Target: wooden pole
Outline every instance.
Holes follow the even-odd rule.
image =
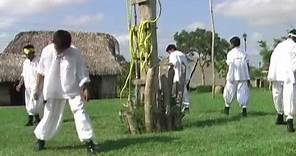
[[[153,130],[153,121],[152,123],[153,117],[153,106],[156,102],[156,96],[158,84],[157,76],[158,70],[157,64],[158,64],[157,40],[156,25],[156,24],[150,24],[148,30],[146,31],[150,31],[152,33],[151,37],[152,37],[151,43],[153,48],[148,62],[148,66],[143,68],[147,68],[141,72],[141,79],[145,81],[146,79],[146,84],[144,89],[141,89],[141,95],[144,95],[144,99],[141,101],[144,101],[145,119],[146,131],[149,132]],[[140,20],[143,21],[148,20],[152,20],[156,18],[156,0],[139,0],[141,1],[139,4]],[[146,78],[146,72],[149,71],[149,73]]]
[[[214,60],[215,50],[215,29],[214,16],[213,11],[212,0],[209,0],[210,14],[211,21],[212,35],[212,40],[211,53],[212,69],[212,96],[214,99],[215,95],[215,76],[216,78],[215,73],[215,67],[214,62],[215,64]]]

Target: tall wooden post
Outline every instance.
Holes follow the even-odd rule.
[[[212,41],[211,52],[212,68],[212,96],[215,97],[215,76],[216,78],[215,73],[215,63],[214,65],[215,61],[214,59],[215,57],[214,58],[215,52],[215,28],[214,17],[213,13],[212,0],[209,0],[210,16],[211,20],[212,34]]]
[[[153,105],[155,105],[156,101],[156,96],[158,85],[158,66],[157,68],[158,62],[157,40],[156,25],[156,23],[151,23],[148,27],[146,31],[151,33],[151,39],[152,51],[149,58],[147,66],[143,68],[144,70],[141,71],[141,80],[145,82],[145,87],[142,87],[141,91],[142,99],[141,101],[144,102],[145,118],[145,124],[146,130],[147,132],[151,132],[154,128],[153,123]],[[142,22],[148,20],[154,20],[156,17],[156,0],[135,0],[135,2],[139,4],[139,9],[140,21]],[[144,58],[139,58],[142,59]]]

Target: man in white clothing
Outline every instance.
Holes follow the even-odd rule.
[[[27,46],[23,47],[23,51],[26,56],[26,58],[24,62],[23,63],[22,77],[19,83],[16,87],[16,91],[20,92],[22,86],[24,85],[25,87],[25,100],[26,108],[28,115],[28,120],[25,126],[33,126],[33,124],[37,125],[38,124],[40,120],[40,116],[42,112],[43,106],[43,100],[42,96],[37,100],[36,101],[33,97],[34,92],[39,92],[42,90],[35,90],[37,83],[37,73],[38,61],[39,61],[35,55],[34,45],[25,45]]]
[[[268,75],[268,80],[272,81],[273,97],[274,103],[277,111],[280,116],[283,112],[286,117],[287,121],[287,132],[294,132],[295,130],[293,126],[293,117],[296,113],[295,106],[295,99],[296,93],[295,95],[296,90],[295,86],[296,86],[295,82],[296,82],[295,78],[296,66],[296,30],[294,29],[289,32],[288,39],[278,44],[274,51],[272,55],[271,62]],[[282,118],[284,117],[279,117]]]
[[[238,101],[242,109],[242,116],[245,117],[247,116],[247,109],[249,98],[249,86],[250,82],[249,69],[248,59],[246,53],[240,49],[240,38],[238,37],[234,37],[232,38],[231,38],[230,42],[233,48],[232,50],[228,52],[226,62],[228,66],[228,70],[226,80],[226,84],[224,89],[223,98],[224,96],[225,106],[224,111],[227,115],[229,114],[230,106],[235,96],[237,97],[237,101]]]
[[[62,122],[62,120],[65,103],[68,102],[74,117],[77,134],[81,142],[85,143],[88,151],[92,153],[96,153],[94,144],[92,140],[94,135],[90,120],[84,109],[84,104],[87,99],[87,83],[90,81],[88,72],[79,50],[71,45],[71,37],[70,33],[64,30],[57,30],[53,36],[53,43],[45,47],[42,52],[39,64],[38,75],[38,84],[37,89],[43,85],[43,94],[44,98],[47,102],[44,111],[44,116],[34,131],[35,135],[37,139],[36,150],[42,150],[45,146],[45,141],[50,140],[57,132]],[[37,93],[34,97],[38,97]]]
[[[284,121],[284,114],[288,115],[287,116],[288,124],[288,131],[292,132],[294,131],[292,119],[294,113],[290,111],[290,105],[294,105],[293,94],[293,84],[295,83],[293,71],[291,71],[291,62],[289,61],[291,57],[291,53],[294,48],[296,44],[295,39],[296,32],[291,31],[288,36],[288,38],[277,45],[274,50],[271,57],[268,75],[268,79],[272,84],[272,91],[274,106],[277,112],[277,116],[276,123],[277,125],[286,124]]]
[[[169,62],[172,66],[173,65],[175,73],[173,81],[174,83],[178,82],[179,84],[182,72],[182,66],[185,66],[186,70],[185,82],[183,96],[183,106],[182,111],[184,111],[188,112],[189,110],[190,103],[189,86],[190,73],[186,71],[189,71],[188,67],[188,63],[186,55],[180,51],[179,52],[174,44],[171,44],[167,46],[166,51],[167,52],[169,53]]]

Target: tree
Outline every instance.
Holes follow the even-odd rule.
[[[212,32],[204,29],[197,28],[195,31],[188,32],[188,31],[183,30],[174,34],[174,39],[176,42],[178,49],[179,49],[185,53],[191,52],[195,52],[199,54],[198,64],[201,69],[202,79],[202,85],[205,85],[205,67],[209,67],[211,60],[211,48],[212,36]],[[214,45],[215,51],[215,67],[218,71],[218,73],[219,73],[221,69],[217,67],[217,62],[218,62],[225,59],[226,57],[229,46],[228,42],[224,39],[219,37],[217,33],[215,33],[215,47]]]
[[[272,52],[273,52],[273,48],[272,50],[267,44],[266,41],[258,41],[260,47],[260,49],[261,47],[260,54],[262,58],[263,63],[263,67],[267,67],[268,68]],[[278,42],[276,39],[273,41]]]

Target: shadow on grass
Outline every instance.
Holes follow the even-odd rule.
[[[124,138],[116,140],[109,140],[105,141],[102,143],[98,144],[98,151],[101,152],[107,152],[115,150],[117,150],[133,145],[138,144],[142,144],[146,143],[155,142],[168,143],[178,138],[169,137],[165,136],[155,136],[153,137],[148,137],[130,138]]]
[[[119,150],[126,147],[137,144],[140,144],[152,142],[160,142],[164,143],[173,141],[173,140],[177,139],[177,138],[162,136],[155,136],[153,137],[148,137],[130,138],[124,138],[116,140],[108,140],[103,142],[96,145],[97,152],[107,152],[115,150]],[[85,145],[81,144],[75,145],[57,146],[55,146],[47,147],[46,150],[76,150],[86,148]]]
[[[72,145],[60,146],[56,146],[46,147],[46,150],[72,150],[73,149],[74,150],[81,149],[85,148],[85,145],[81,143],[82,144]]]
[[[208,127],[218,125],[222,125],[227,123],[230,122],[242,120],[244,117],[241,116],[241,114],[238,114],[234,116],[227,116],[225,115],[224,117],[208,119],[199,121],[191,122],[190,122],[187,124],[183,126],[187,127]],[[261,116],[274,115],[274,113],[266,112],[248,112],[248,117],[246,118],[251,118]]]
[[[74,118],[69,118],[67,119],[63,119],[64,124],[65,123],[70,122],[74,122]]]

